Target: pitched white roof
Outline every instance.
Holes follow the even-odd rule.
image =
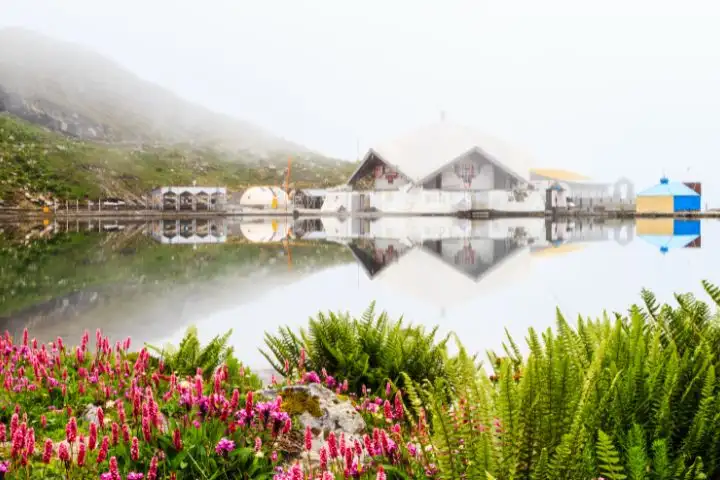
[[[459,157],[475,149],[502,168],[528,182],[533,161],[529,155],[494,137],[486,135],[470,128],[443,121],[420,128],[396,139],[372,148],[372,152],[407,176],[415,183],[420,183]]]

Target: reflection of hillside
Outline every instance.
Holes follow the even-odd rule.
[[[141,235],[145,224],[134,224],[111,232],[88,230],[88,224],[81,225],[76,232],[74,223],[68,232],[60,228],[53,233],[42,236],[28,236],[28,232],[40,232],[44,230],[15,227],[0,233],[0,318],[23,316],[27,318],[42,316],[51,311],[59,311],[77,302],[91,304],[80,300],[89,297],[77,294],[81,292],[105,291],[111,288],[114,293],[123,285],[142,286],[131,290],[140,295],[150,295],[173,289],[180,285],[194,284],[222,276],[238,269],[287,268],[286,261],[276,261],[285,255],[283,248],[275,244],[251,244],[247,243],[218,245],[202,244],[168,246],[156,242],[146,235]],[[308,242],[292,246],[293,269],[302,272],[322,266],[350,261],[352,257],[342,246],[325,242]],[[115,297],[125,297],[127,293]]]

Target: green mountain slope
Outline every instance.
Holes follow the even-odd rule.
[[[276,153],[259,158],[249,153],[228,153],[216,148],[191,146],[185,143],[169,147],[146,147],[114,146],[84,141],[58,134],[6,114],[0,114],[0,201],[7,206],[26,202],[41,203],[42,198],[68,200],[105,197],[115,197],[142,204],[141,195],[158,185],[187,185],[195,181],[203,185],[225,185],[231,190],[240,190],[252,184],[282,185],[289,155]],[[328,186],[343,182],[354,168],[354,164],[339,160],[332,160],[309,153],[293,156],[291,180],[295,187]]]
[[[307,152],[306,148],[278,137],[251,123],[217,113],[181,98],[163,87],[144,80],[117,63],[85,47],[56,39],[22,28],[0,29],[0,111],[4,110],[49,128],[87,140],[137,144],[151,142],[166,144],[186,142],[230,150],[248,150],[256,155],[278,151],[298,153]]]

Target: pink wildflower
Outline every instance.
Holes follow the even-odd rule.
[[[310,451],[312,448],[312,440],[313,436],[312,431],[309,425],[307,425],[305,431],[304,439],[305,449],[306,451]]]
[[[228,439],[223,437],[218,443],[215,448],[216,453],[221,456],[226,454],[235,449],[235,445],[234,441]]]
[[[173,432],[173,442],[174,448],[178,451],[182,451],[183,447],[180,430],[176,427]]]
[[[133,437],[132,439],[130,452],[131,458],[132,460],[137,462],[139,459],[139,442],[137,437]]]
[[[64,441],[59,444],[58,451],[58,455],[60,460],[66,463],[69,463],[71,458],[69,450],[69,446],[67,442]]]
[[[334,459],[338,457],[338,447],[336,438],[335,433],[331,431],[328,436],[327,441],[328,448],[329,452],[331,458]]]
[[[322,446],[320,449],[319,453],[320,467],[321,471],[323,471],[327,470],[328,464],[328,451],[326,447]]]
[[[35,449],[35,436],[33,428],[29,428],[26,435],[25,444],[26,453],[29,457],[34,453]]]
[[[115,422],[112,423],[111,432],[111,437],[112,445],[116,446],[119,442],[120,429],[119,425]]]
[[[151,433],[149,417],[147,416],[143,416],[142,419],[142,430],[143,436],[145,441],[148,442],[151,440]]]
[[[102,440],[100,448],[98,453],[97,462],[98,464],[103,462],[106,460],[108,452],[109,446],[109,439],[107,435],[105,435]]]
[[[151,460],[150,466],[148,471],[147,478],[149,480],[157,480],[158,458],[154,455]]]
[[[77,458],[77,462],[79,466],[83,466],[85,463],[87,448],[83,438],[81,436],[79,441]]]
[[[399,419],[403,417],[404,412],[404,408],[400,391],[398,391],[395,396],[394,403],[394,418]]]
[[[384,415],[387,421],[388,420],[392,420],[393,418],[393,414],[392,407],[389,401],[385,399],[384,406]]]
[[[382,465],[381,464],[378,468],[377,473],[376,480],[386,480],[386,475],[384,469]]]
[[[48,464],[52,458],[53,452],[53,443],[51,439],[46,439],[44,443],[44,446],[42,459],[43,463]]]
[[[109,469],[111,476],[112,480],[122,480],[122,478],[119,472],[118,463],[117,464],[117,459],[114,455],[110,458],[109,465]]]
[[[89,430],[89,435],[88,446],[91,451],[92,451],[96,448],[97,442],[97,424],[93,423],[90,423]]]

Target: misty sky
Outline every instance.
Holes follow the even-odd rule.
[[[477,127],[532,152],[539,166],[567,168],[611,181],[624,174],[636,181],[638,190],[651,185],[664,173],[676,180],[703,180],[710,205],[720,202],[720,161],[720,9],[717,1],[667,0],[524,0],[520,1],[386,0],[341,1],[335,0],[244,1],[240,0],[0,0],[0,26],[25,26],[56,37],[89,45],[143,76],[203,105],[255,122],[287,138],[330,155],[355,159],[359,139],[361,152],[373,144],[423,124],[438,121],[442,109],[451,121]]]

